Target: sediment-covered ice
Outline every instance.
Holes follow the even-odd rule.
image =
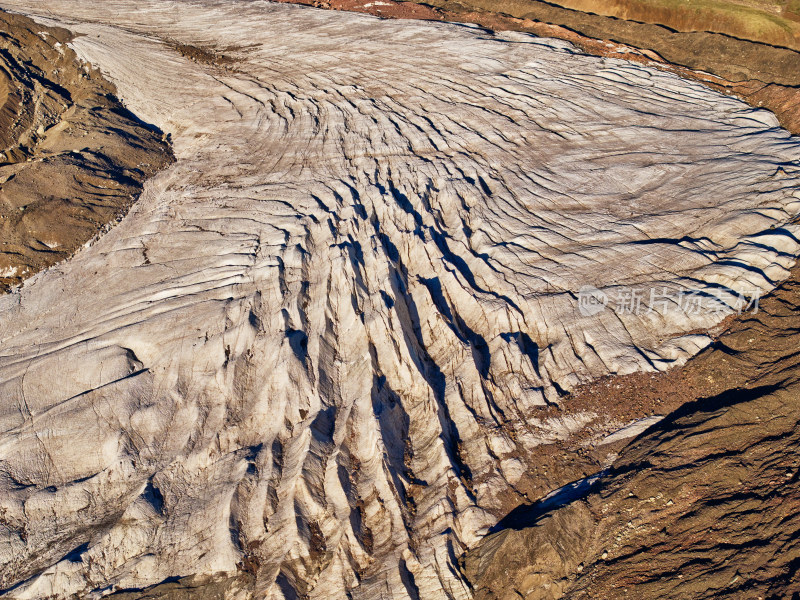
[[[731,311],[681,309],[668,300],[646,307],[652,289],[663,299],[686,289],[718,295],[735,309],[736,293],[766,291],[786,274],[798,251],[799,145],[768,114],[675,76],[616,60],[587,57],[564,43],[449,24],[399,21],[243,0],[219,2],[11,0],[0,4],[82,34],[71,43],[79,55],[102,69],[135,115],[171,134],[178,162],[154,178],[126,220],[68,262],[42,273],[0,301],[0,581],[9,598],[65,597],[144,587],[179,575],[249,572],[256,582],[241,597],[353,598],[469,598],[455,559],[497,521],[498,497],[520,478],[519,448],[552,441],[583,422],[542,420],[538,410],[578,384],[604,374],[669,368],[709,343],[702,332]],[[580,288],[601,289],[609,305],[598,312],[579,308]]]

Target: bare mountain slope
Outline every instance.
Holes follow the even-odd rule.
[[[706,379],[696,387],[713,393],[680,408],[633,442],[589,496],[557,509],[542,510],[540,504],[518,510],[506,520],[507,529],[488,537],[468,553],[464,563],[478,599],[629,598],[643,599],[792,598],[800,594],[800,496],[798,492],[800,431],[800,369],[797,353],[800,324],[800,289],[795,276],[764,301],[760,313],[742,321],[684,369],[688,380]]]
[[[143,181],[170,162],[170,152],[159,131],[142,123],[122,106],[115,96],[115,88],[87,63],[82,63],[67,44],[71,35],[64,29],[43,27],[22,16],[0,13],[0,182],[0,291],[71,255],[103,228],[122,217],[141,191]]]
[[[713,31],[735,38],[754,41],[771,46],[781,46],[800,51],[800,3],[796,0],[694,0],[690,2],[676,2],[672,0],[556,0],[550,3],[577,10],[638,22],[660,24],[679,32]]]
[[[151,180],[127,218],[90,248],[0,300],[0,582],[9,598],[89,596],[159,585],[167,591],[208,580],[234,597],[470,598],[472,592],[457,567],[458,556],[494,526],[527,471],[519,449],[545,444],[580,429],[592,415],[554,416],[544,410],[578,384],[612,372],[654,371],[681,363],[711,342],[703,331],[730,313],[737,294],[765,291],[787,276],[798,251],[798,144],[766,113],[665,72],[583,54],[565,43],[448,24],[405,23],[261,2],[61,1],[0,3],[72,29],[76,53],[99,66],[137,116],[172,134],[177,162]],[[717,293],[726,304],[720,312],[695,311],[668,301],[645,313],[613,304],[630,288]],[[585,284],[604,290],[613,305],[592,315],[580,313],[576,296]]]

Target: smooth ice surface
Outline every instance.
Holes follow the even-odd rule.
[[[715,291],[768,290],[792,266],[796,252],[800,144],[777,126],[774,116],[669,74],[615,60],[587,57],[565,43],[456,25],[399,21],[246,0],[220,2],[11,0],[0,4],[80,32],[72,47],[113,79],[129,109],[172,135],[178,161],[148,184],[138,204],[120,225],[66,263],[42,273],[0,303],[0,586],[14,599],[148,586],[172,576],[236,571],[245,563],[258,572],[256,588],[276,600],[297,591],[311,598],[439,598],[469,598],[453,561],[497,520],[498,496],[520,478],[519,449],[554,440],[584,421],[539,419],[537,410],[577,384],[605,374],[669,368],[709,343],[699,330],[716,324],[727,312],[683,311],[663,302],[650,312],[612,301],[629,289]],[[215,47],[234,61],[220,66],[191,60],[173,49],[176,43]],[[606,311],[581,315],[576,295],[584,285],[602,289],[611,300]]]

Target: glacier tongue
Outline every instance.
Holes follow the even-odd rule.
[[[121,224],[69,261],[38,275],[0,302],[0,582],[10,598],[63,597],[150,585],[175,576],[249,571],[266,597],[355,598],[469,598],[454,561],[498,520],[499,497],[520,478],[519,448],[553,441],[570,430],[536,415],[573,386],[604,374],[663,369],[682,362],[710,342],[700,331],[718,323],[726,312],[608,309],[584,316],[575,297],[588,284],[612,297],[632,290],[766,290],[787,274],[796,254],[800,147],[769,114],[666,73],[623,62],[583,55],[565,43],[448,24],[396,21],[254,1],[115,0],[104,2],[5,0],[0,5],[82,33],[72,44],[78,54],[103,70],[134,114],[172,134],[177,162],[148,183],[139,202]]]

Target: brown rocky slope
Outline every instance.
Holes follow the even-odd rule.
[[[170,148],[161,132],[141,122],[116,99],[114,86],[88,64],[82,64],[67,44],[71,34],[61,29],[44,27],[23,16],[0,12],[0,291],[71,255],[103,228],[124,214],[141,191],[144,180],[171,162]]]
[[[555,0],[551,3],[567,8],[644,23],[660,24],[679,32],[710,31],[725,34],[732,37],[763,43],[769,45],[800,49],[800,3],[795,0],[694,0],[690,1],[660,0]]]
[[[679,371],[664,375],[664,381],[681,377],[700,398],[679,408],[624,449],[621,457],[586,497],[558,507],[536,504],[515,510],[504,522],[506,528],[491,535],[465,557],[464,566],[479,599],[622,598],[789,598],[800,592],[800,487],[800,458],[796,452],[800,442],[800,285],[796,274],[761,303],[761,311],[737,322],[716,344]]]

